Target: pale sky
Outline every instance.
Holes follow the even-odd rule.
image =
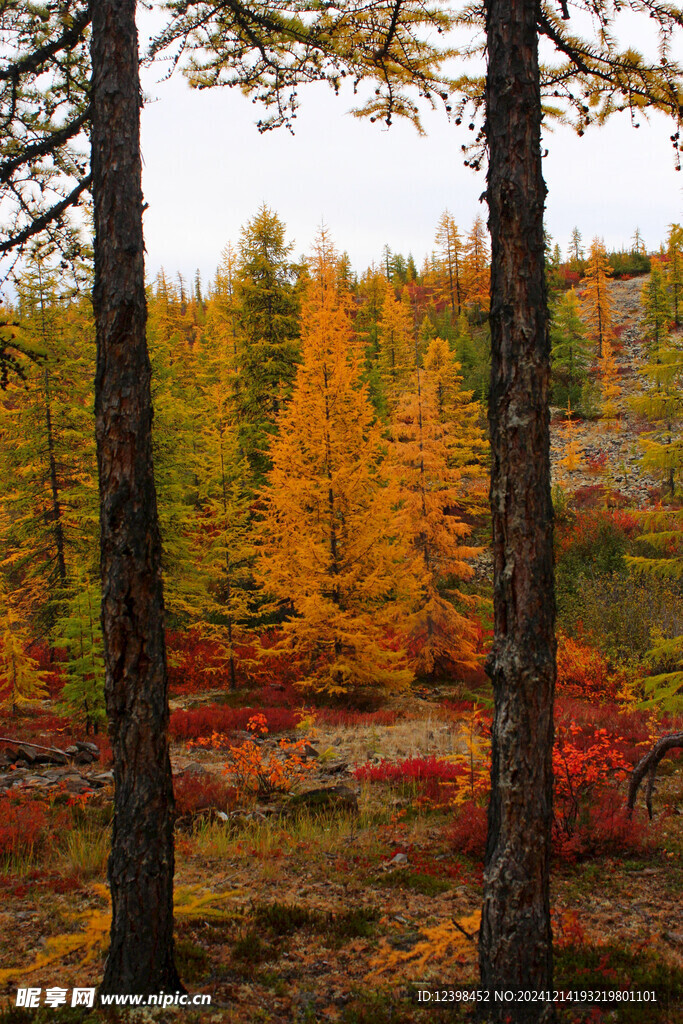
[[[486,207],[477,201],[484,189],[484,175],[464,168],[460,146],[471,136],[467,129],[449,124],[443,112],[425,114],[426,138],[405,122],[387,127],[358,120],[348,113],[353,97],[336,96],[322,83],[302,88],[295,136],[282,129],[260,136],[255,126],[259,109],[235,90],[191,91],[180,75],[158,83],[158,69],[148,70],[144,88],[150,100],[143,111],[144,192],[149,208],[145,214],[148,275],[153,277],[161,266],[191,280],[197,267],[205,280],[212,276],[226,242],[237,242],[241,227],[265,201],[285,223],[297,257],[308,250],[321,221],[329,227],[338,249],[348,251],[356,271],[379,259],[384,243],[405,255],[412,252],[418,265],[432,249],[437,219],[448,208],[465,231],[479,212],[486,218]],[[661,114],[634,130],[627,115],[619,115],[603,129],[590,129],[582,139],[566,127],[545,138],[550,152],[543,165],[548,188],[547,227],[564,250],[576,224],[587,242],[595,235],[603,236],[609,249],[629,245],[636,225],[652,250],[663,240],[669,223],[681,220],[683,174],[675,172],[670,125]]]
[[[485,187],[484,173],[464,168],[461,146],[473,137],[465,125],[449,124],[445,112],[426,109],[422,120],[427,135],[421,137],[408,122],[397,122],[391,127],[355,118],[348,112],[355,102],[349,82],[337,97],[324,82],[301,87],[295,136],[284,128],[261,135],[254,125],[264,111],[235,89],[191,90],[179,72],[164,82],[164,64],[143,69],[142,84],[147,101],[142,114],[143,186],[148,207],[145,217],[148,277],[154,277],[162,266],[170,275],[180,272],[190,281],[198,267],[205,283],[212,278],[226,243],[237,243],[241,228],[264,202],[284,220],[295,258],[308,252],[321,222],[327,225],[339,250],[348,252],[355,270],[362,271],[372,262],[379,263],[383,247],[414,256],[418,267],[433,248],[437,221],[447,207],[465,233],[479,213],[486,220],[487,208],[479,199]],[[628,246],[637,225],[649,249],[657,249],[670,223],[683,221],[683,174],[675,171],[671,123],[659,113],[635,130],[624,113],[600,129],[589,129],[581,139],[567,126],[545,135],[544,176],[549,189],[545,226],[564,251],[573,227],[578,226],[587,245],[595,234],[604,238],[608,249]],[[658,37],[648,21],[625,10],[619,16],[618,33],[621,41],[655,55]],[[165,22],[158,9],[137,7],[142,50]],[[578,9],[573,12],[573,24],[582,32],[590,30],[590,19]]]

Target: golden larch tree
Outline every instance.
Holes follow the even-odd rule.
[[[601,405],[602,418],[610,424],[616,425],[619,412],[617,403],[621,390],[618,380],[618,372],[610,340],[605,335],[602,345],[602,354],[598,361],[600,379]]]
[[[14,715],[19,707],[47,697],[45,678],[36,661],[28,652],[30,637],[27,625],[18,612],[3,579],[0,576],[0,707],[8,707]]]
[[[387,628],[395,618],[406,553],[395,511],[395,496],[384,475],[382,438],[365,388],[361,382],[361,366],[350,319],[350,299],[339,291],[335,270],[336,256],[324,231],[319,237],[302,306],[302,339],[303,361],[298,370],[290,404],[278,419],[278,435],[271,450],[273,467],[261,497],[264,505],[258,573],[266,589],[294,612],[284,625],[282,650],[306,664],[302,687],[336,695],[373,687],[395,688],[407,684],[411,677],[402,651],[397,651]]]
[[[575,472],[583,467],[584,457],[584,449],[576,434],[577,425],[573,418],[573,413],[570,400],[568,400],[565,416],[565,420],[562,425],[562,429],[564,437],[563,453],[558,462],[561,483],[565,482],[565,472],[571,477]]]
[[[478,216],[475,220],[471,230],[467,235],[464,252],[463,273],[465,300],[468,305],[474,308],[478,315],[488,311],[490,303],[490,259],[487,230],[482,217]]]
[[[608,279],[611,274],[611,269],[607,261],[605,246],[601,239],[595,237],[592,241],[586,266],[585,288],[582,300],[582,313],[589,334],[597,344],[597,358],[602,359],[604,345],[615,338],[613,326],[613,305],[608,290]]]
[[[393,289],[389,287],[384,298],[379,333],[379,358],[380,372],[389,409],[394,409],[400,395],[404,389],[415,362],[415,346],[413,318],[408,304],[396,298]]]
[[[478,420],[478,403],[471,403],[471,394],[462,391],[458,368],[443,339],[434,338],[425,357],[425,369],[415,368],[412,391],[401,399],[392,423],[392,451],[405,525],[403,530],[412,552],[411,570],[419,578],[419,589],[411,615],[406,618],[411,632],[412,665],[419,675],[430,677],[476,666],[476,624],[467,613],[474,601],[458,587],[474,574],[468,560],[480,550],[467,544],[472,515],[480,511],[485,488],[475,486],[486,478],[481,456],[486,446]]]
[[[446,210],[439,219],[435,239],[437,247],[437,255],[441,264],[442,278],[441,294],[445,296],[450,308],[453,323],[461,313],[462,297],[462,275],[463,247],[458,228],[452,215]]]

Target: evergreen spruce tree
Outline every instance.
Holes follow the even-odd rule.
[[[665,273],[660,263],[653,259],[649,278],[642,288],[641,300],[644,311],[643,322],[645,329],[645,336],[648,341],[648,352],[652,351],[656,354],[667,337],[672,318],[672,304]]]
[[[294,289],[296,270],[290,259],[292,245],[286,242],[284,224],[265,204],[241,232],[236,278],[239,332],[239,372],[235,403],[240,435],[240,445],[249,463],[256,484],[261,483],[270,465],[269,448],[276,429],[276,421],[289,396],[300,357],[298,334],[298,304]]]
[[[72,581],[70,598],[64,603],[62,612],[55,626],[56,644],[66,651],[66,679],[60,695],[60,709],[74,719],[83,723],[86,733],[97,733],[106,719],[104,691],[104,656],[101,626],[101,598],[99,582],[91,579],[83,571],[76,571]]]
[[[674,321],[676,328],[680,326],[683,319],[683,227],[678,224],[671,224],[667,240],[667,254],[668,260],[667,275],[667,283],[670,290]]]
[[[587,372],[590,361],[590,346],[580,314],[580,303],[573,288],[563,294],[552,311],[551,328],[552,360],[552,404],[563,407],[570,403],[576,408],[580,408],[582,393],[588,378]]]

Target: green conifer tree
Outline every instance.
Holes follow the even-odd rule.
[[[642,288],[641,299],[644,311],[643,322],[645,329],[645,336],[648,341],[648,352],[653,349],[656,354],[667,338],[672,318],[672,304],[665,273],[660,263],[653,259],[649,279]]]
[[[580,303],[573,288],[563,294],[552,311],[551,332],[552,356],[552,401],[554,405],[564,407],[570,402],[575,409],[580,409],[583,391],[587,382],[591,353],[591,347],[580,314]]]
[[[56,623],[55,632],[57,645],[66,651],[66,679],[60,695],[60,709],[84,725],[86,733],[92,732],[97,733],[106,719],[104,691],[104,656],[100,614],[101,598],[99,580],[92,580],[83,571],[77,571],[71,582],[71,597],[64,603],[62,613]]]
[[[276,429],[276,419],[287,402],[300,358],[298,304],[294,287],[297,268],[289,261],[293,245],[286,243],[285,226],[273,211],[264,205],[241,232],[236,281],[240,335],[239,368],[235,404],[239,424],[240,444],[251,468],[255,484],[260,484],[270,466],[269,448]]]
[[[653,429],[639,436],[638,445],[641,452],[641,464],[646,471],[659,475],[666,484],[671,498],[675,495],[683,467],[683,441],[680,428],[683,421],[683,351],[669,341],[660,343],[659,347],[650,349],[647,360],[642,369],[642,374],[646,381],[646,390],[630,400],[630,405],[635,411],[652,422]]]
[[[676,327],[680,327],[683,317],[683,227],[677,223],[670,226],[667,242],[668,265],[667,270],[667,283],[670,290],[674,322]]]

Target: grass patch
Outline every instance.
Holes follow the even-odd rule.
[[[451,889],[451,884],[448,880],[426,873],[409,871],[404,869],[381,875],[375,880],[376,884],[391,888],[408,889],[429,896],[435,896]]]
[[[83,878],[104,878],[110,849],[111,839],[110,829],[90,823],[68,832],[60,852],[66,868],[71,872]]]
[[[598,1007],[606,1013],[614,1011],[620,1024],[650,1024],[672,1020],[671,1014],[674,1008],[683,1008],[683,969],[644,951],[633,951],[621,945],[608,944],[595,947],[575,944],[555,951],[555,988],[569,990],[630,990],[635,994],[655,991],[656,1001],[600,1003]]]
[[[339,939],[369,937],[373,934],[376,922],[380,916],[377,909],[373,907],[359,907],[339,913],[330,914],[327,923],[328,933]]]
[[[235,942],[232,949],[232,955],[233,959],[245,965],[253,965],[261,962],[269,957],[271,953],[270,947],[264,942],[259,934],[254,929],[246,929]]]
[[[289,904],[276,902],[271,904],[256,904],[253,910],[253,917],[260,927],[267,928],[277,936],[289,935],[300,929],[307,928],[317,930],[321,928],[324,915],[318,912],[296,904]]]
[[[338,912],[310,909],[296,904],[276,903],[255,905],[252,914],[257,928],[268,929],[275,937],[282,937],[304,929],[318,933],[335,942],[352,938],[371,937],[380,913],[375,907],[359,907]]]
[[[192,983],[199,982],[205,978],[210,971],[210,959],[208,954],[201,946],[189,939],[175,940],[175,955],[176,963],[180,976],[185,982]]]

